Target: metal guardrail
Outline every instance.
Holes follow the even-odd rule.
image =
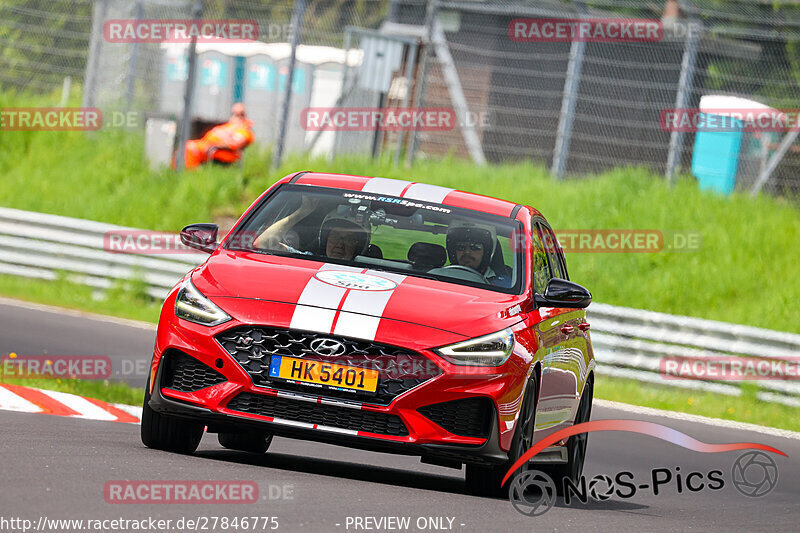
[[[662,359],[672,357],[690,362],[710,358],[717,360],[730,356],[757,362],[788,362],[796,369],[800,360],[800,335],[796,334],[696,318],[593,303],[587,312],[592,329],[592,342],[598,362],[598,372],[671,386],[705,390],[735,396],[742,394],[742,389],[736,381],[668,379],[661,372]],[[793,380],[762,379],[758,383],[757,397],[762,400],[800,407],[800,375]]]
[[[743,393],[737,382],[666,379],[661,373],[661,362],[663,357],[678,357],[690,360],[734,356],[770,361],[796,360],[800,353],[800,335],[689,317],[593,303],[588,310],[592,339],[600,373],[663,385],[704,390],[735,396]],[[140,280],[146,284],[148,294],[159,299],[188,271],[206,258],[206,254],[129,254],[108,252],[104,247],[106,232],[143,231],[110,224],[0,207],[0,273],[51,280],[62,276],[72,281],[105,290],[123,281]],[[761,380],[757,394],[759,399],[800,407],[800,380]]]
[[[186,272],[207,258],[203,253],[171,254],[131,254],[106,251],[105,235],[110,232],[129,232],[137,229],[98,222],[0,207],[0,274],[6,274],[52,280],[62,276],[71,281],[101,289],[109,289],[119,282],[141,280],[146,284],[148,294],[155,298],[164,298],[168,291]]]

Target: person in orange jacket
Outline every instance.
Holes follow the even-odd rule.
[[[185,163],[186,169],[193,169],[209,161],[225,164],[232,164],[240,159],[244,148],[251,144],[255,138],[252,128],[254,122],[247,118],[245,106],[241,103],[235,103],[232,107],[232,115],[228,122],[214,127],[205,134],[201,139],[187,141],[185,151]]]

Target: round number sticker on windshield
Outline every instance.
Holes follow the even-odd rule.
[[[381,277],[369,274],[344,271],[327,270],[318,272],[314,275],[317,279],[325,283],[339,287],[355,290],[374,291],[381,291],[394,289],[398,285],[394,281]]]

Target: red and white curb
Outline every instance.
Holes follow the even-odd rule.
[[[67,393],[7,384],[0,384],[0,410],[4,410],[31,413],[39,413],[85,419],[129,423],[140,423],[142,408],[121,404],[112,404],[99,400]]]

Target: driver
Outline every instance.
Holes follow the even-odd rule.
[[[351,260],[358,255],[365,255],[370,242],[370,230],[369,226],[358,223],[354,218],[339,214],[335,208],[325,218],[320,226],[319,239],[319,249],[323,251],[326,257],[336,259]]]
[[[365,254],[370,242],[370,226],[358,223],[354,217],[338,213],[338,208],[329,212],[322,221],[318,235],[318,249],[322,255],[332,259],[351,260],[356,256]],[[294,212],[273,224],[262,233],[255,241],[255,245],[262,248],[276,249],[308,255],[312,255],[312,251],[302,251],[297,249],[297,235],[293,228],[315,210],[319,204],[319,199],[309,197],[304,195],[300,207]]]
[[[490,265],[491,259],[498,244],[494,227],[463,221],[457,221],[449,226],[446,237],[446,249],[452,265],[457,265],[469,268],[479,272],[491,285],[510,287],[510,276],[500,275],[493,270]]]

